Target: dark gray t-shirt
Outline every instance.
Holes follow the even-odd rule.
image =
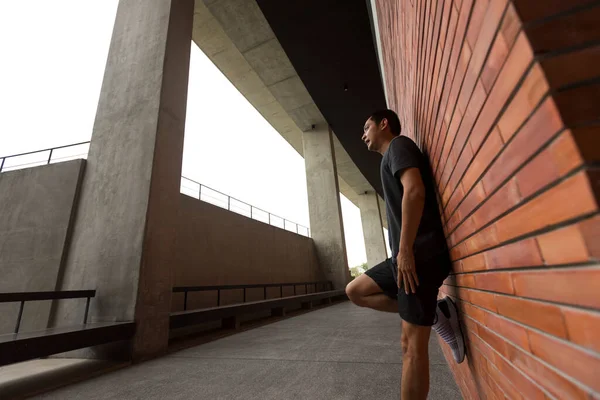
[[[392,140],[388,149],[383,156],[380,169],[382,182],[385,198],[388,224],[389,242],[392,252],[392,259],[395,265],[399,249],[399,245],[402,223],[402,202],[404,190],[399,178],[401,171],[413,167],[418,168],[426,190],[424,207],[413,249],[416,263],[424,262],[447,251],[446,243],[440,218],[433,177],[427,160],[418,147],[411,139],[405,136],[398,136]]]

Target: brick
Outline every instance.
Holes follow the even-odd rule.
[[[600,264],[590,268],[573,268],[532,271],[524,272],[513,272],[512,277],[516,295],[535,299],[544,300],[566,304],[600,309],[600,296],[598,296],[598,283],[600,280]]]
[[[498,239],[502,242],[536,230],[599,210],[585,171],[581,172],[571,177],[526,203],[498,221],[495,225]],[[562,205],[557,208],[557,204]]]
[[[547,265],[554,265],[575,263],[588,261],[590,258],[586,245],[584,237],[580,229],[579,224],[575,224],[538,236],[537,240],[539,244],[544,260]]]
[[[586,352],[582,351],[565,341],[553,338],[530,330],[528,333],[533,354],[580,382],[588,386],[596,391],[600,391],[600,380],[598,380],[597,372],[600,368],[600,358]]]
[[[481,227],[492,221],[513,207],[520,203],[521,198],[516,180],[513,178],[507,182],[495,193],[474,213],[472,217],[476,222],[477,226]]]
[[[529,267],[543,265],[542,257],[535,239],[527,239],[496,248],[483,253],[487,269],[499,269],[514,268]]]
[[[580,222],[579,226],[583,236],[586,243],[586,247],[591,258],[598,260],[600,257],[600,216],[598,215],[594,217]]]
[[[501,318],[495,314],[491,313],[485,313],[484,318],[486,327],[508,340],[513,344],[525,350],[530,351],[527,333],[525,329],[518,325]]]
[[[475,1],[472,12],[468,30],[467,32],[466,39],[470,46],[473,48],[478,38],[481,34],[482,25],[484,21],[488,5],[488,1]]]
[[[517,173],[516,180],[518,184],[518,188],[523,197],[526,198],[532,195],[547,185],[559,179],[561,175],[554,163],[553,155],[549,149],[545,149],[531,160],[524,168]]]
[[[508,7],[504,18],[502,22],[501,29],[501,33],[504,38],[506,42],[510,47],[516,38],[522,27],[521,21],[514,6],[513,1],[511,1]]]
[[[546,399],[544,392],[540,388],[540,387],[528,379],[523,373],[518,370],[510,363],[503,358],[496,355],[495,362],[501,372],[511,381],[518,391],[522,394],[525,399]]]
[[[463,318],[463,324],[465,325],[467,332],[475,334],[478,334],[479,330],[479,325],[471,318],[467,316]]]
[[[587,393],[583,390],[561,375],[553,370],[537,359],[533,357],[527,352],[514,348],[515,351],[510,351],[509,360],[513,365],[541,387],[547,391],[557,399],[588,399]]]
[[[512,294],[514,293],[514,290],[510,272],[489,272],[481,273],[474,275],[475,279],[475,288],[496,292]]]
[[[460,215],[467,215],[471,213],[476,207],[488,197],[486,193],[482,183],[478,182],[475,186],[473,190],[465,197],[463,195],[464,200],[456,210],[456,213]],[[450,209],[453,200],[451,199],[448,205]],[[458,190],[454,193],[457,195]]]
[[[579,345],[590,349],[600,354],[600,335],[597,333],[600,332],[600,313],[581,310],[569,307],[561,307],[562,311],[567,328],[569,340]]]
[[[466,287],[475,287],[475,281],[473,275],[469,274],[458,274],[460,275],[456,275],[456,282],[457,286]]]
[[[497,187],[501,182],[507,178],[545,143],[561,130],[563,125],[559,112],[552,98],[547,98],[526,123],[516,136],[504,149],[490,169],[483,178],[483,182],[485,187],[488,192]]]
[[[471,304],[467,302],[461,302],[462,309],[461,310],[464,314],[468,315],[475,320],[480,323],[483,324],[485,323],[485,313],[482,308],[476,307]]]
[[[503,67],[483,109],[475,125],[471,134],[470,141],[473,149],[478,149],[485,136],[491,129],[493,123],[501,110],[509,98],[513,90],[518,84],[522,76],[524,75],[532,61],[533,55],[526,38],[523,34],[520,34]]]
[[[564,48],[573,47],[600,40],[600,31],[597,26],[600,16],[600,6],[596,6],[546,21],[538,24],[532,25],[526,28],[528,38],[536,54],[542,54]]]
[[[486,269],[486,260],[483,254],[476,254],[478,255],[471,256],[462,260],[461,259],[462,272],[468,272],[477,271]]]
[[[567,130],[556,139],[550,146],[550,151],[552,155],[553,162],[560,176],[562,176],[573,170],[583,164],[584,160],[578,148],[574,137],[572,131]]]
[[[498,122],[498,129],[505,143],[516,133],[518,129],[531,114],[542,99],[549,91],[549,86],[546,80],[540,64],[535,63],[528,73],[522,85]]]
[[[465,241],[466,247],[466,253],[460,255],[463,257],[469,254],[472,254],[478,252],[496,245],[500,242],[498,236],[498,232],[497,227],[494,223],[486,228],[480,231]]]
[[[512,0],[515,6],[521,19],[526,23],[534,21],[568,11],[574,8],[595,2],[592,0],[571,0],[567,1],[561,0],[547,0],[542,3],[538,2],[533,2],[529,0]]]
[[[493,380],[508,399],[515,400],[519,400],[524,399],[523,395],[522,395],[511,381],[507,377],[502,374],[495,363],[490,363],[490,369],[489,367],[490,374]]]
[[[480,32],[476,37],[476,42],[470,42],[473,49],[472,56],[459,98],[459,105],[464,111],[467,107],[467,103],[472,93],[479,74],[485,61],[487,53],[493,42],[497,28],[499,24],[507,2],[506,0],[491,0],[485,14]]]
[[[491,293],[484,292],[477,290],[465,290],[468,294],[468,298],[469,302],[482,308],[489,310],[493,312],[497,312],[497,308],[495,302],[495,295]]]
[[[495,40],[484,66],[480,79],[483,87],[486,93],[490,92],[497,77],[508,55],[509,49],[505,39],[502,35],[498,35]]]
[[[566,125],[569,126],[583,122],[596,120],[600,114],[600,84],[597,83],[578,87],[571,89],[559,91],[554,97],[563,119]]]
[[[546,58],[540,61],[541,65],[544,70],[546,78],[551,88],[556,89],[574,83],[598,77],[598,70],[597,66],[600,65],[600,45],[563,53],[553,57]]]
[[[465,187],[470,189],[478,178],[479,179],[492,160],[498,155],[504,144],[497,128],[494,128],[486,140],[467,171],[464,176],[462,181]]]
[[[567,338],[567,329],[560,308],[555,305],[508,296],[496,295],[495,301],[498,309],[498,313],[506,317],[524,324],[541,330],[558,337]]]

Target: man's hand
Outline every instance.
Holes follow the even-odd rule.
[[[414,256],[412,249],[400,249],[400,250],[397,256],[398,276],[398,280],[397,284],[399,288],[403,286],[406,293],[408,295],[410,290],[411,293],[416,293],[417,287],[419,283],[418,277],[416,271]]]

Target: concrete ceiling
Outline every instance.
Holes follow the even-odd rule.
[[[299,154],[303,156],[302,132],[311,129],[312,125],[327,123],[296,71],[255,0],[196,0],[194,17],[193,40],[199,47],[241,93],[257,110],[288,142]],[[353,161],[336,135],[334,135],[334,144],[341,193],[358,206],[358,194],[375,190]],[[382,213],[384,223],[387,223],[384,209]]]

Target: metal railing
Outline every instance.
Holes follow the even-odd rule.
[[[189,196],[222,208],[245,216],[249,218],[305,236],[310,238],[310,233],[309,228],[283,218],[225,194],[193,180],[182,176],[180,192]]]
[[[181,176],[180,192],[189,196],[267,224],[308,237],[311,237],[309,228],[280,217],[232,197],[188,178]],[[0,172],[33,167],[80,158],[86,158],[89,150],[90,141],[13,155],[0,157]]]
[[[90,141],[56,147],[13,155],[0,157],[0,172],[21,169],[50,164],[54,162],[61,162],[81,158],[86,158],[89,150]]]
[[[318,288],[322,291],[332,290],[333,287],[330,281],[314,281],[312,282],[275,283],[269,284],[258,284],[236,285],[203,286],[186,286],[174,287],[172,290],[173,293],[184,293],[184,312],[187,308],[188,292],[213,291],[217,291],[217,306],[221,306],[221,290],[243,290],[243,303],[246,302],[247,289],[262,288],[264,300],[267,300],[267,288],[280,287],[280,297],[283,298],[283,288],[286,287],[292,286],[294,291],[294,295],[297,295],[297,286],[305,286],[305,294],[311,293],[308,288],[314,288],[312,293],[316,293]]]
[[[83,324],[87,324],[89,308],[91,298],[95,297],[96,291],[94,290],[74,290],[70,291],[57,291],[35,292],[24,292],[0,293],[0,303],[20,302],[20,307],[14,332],[16,335],[19,331],[24,308],[25,302],[30,301],[55,300],[64,299],[77,299],[86,298],[86,306],[84,316]]]

